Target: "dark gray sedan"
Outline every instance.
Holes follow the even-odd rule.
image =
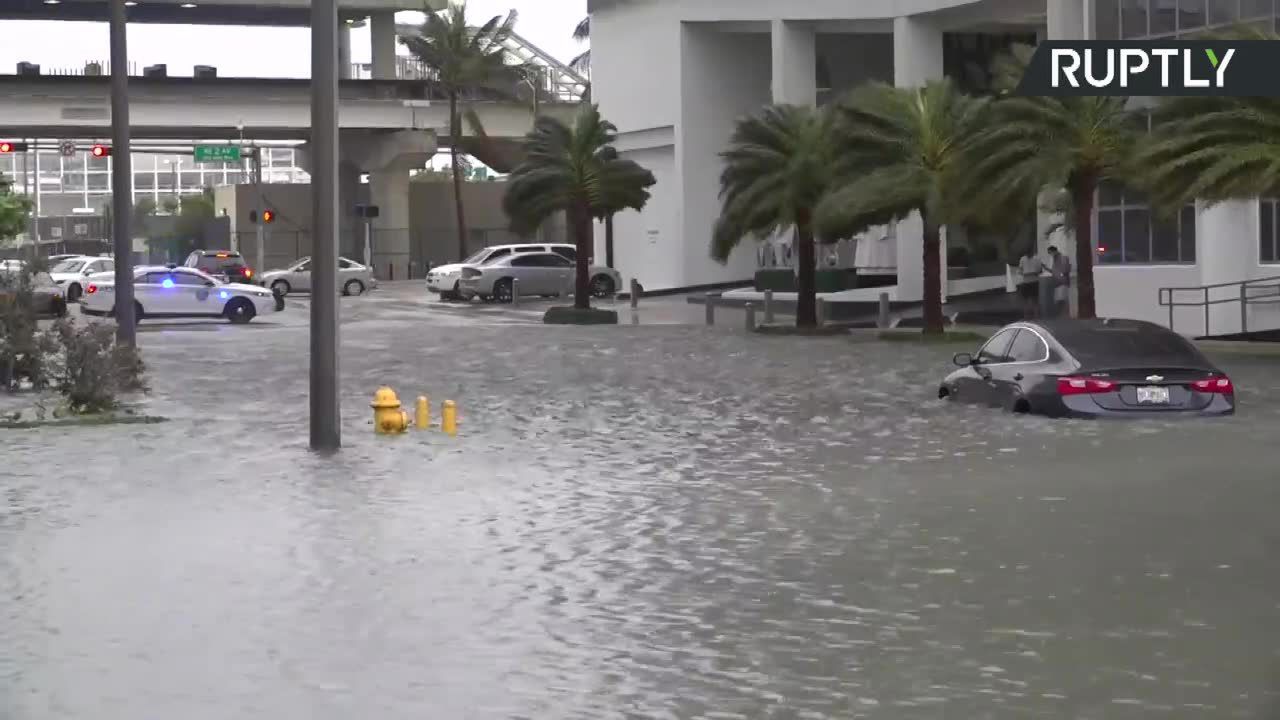
[[[1156,324],[1136,320],[1102,319],[1012,323],[998,331],[974,354],[958,353],[953,360],[960,367],[945,378],[938,391],[941,398],[1001,408],[1018,413],[1031,413],[1059,417],[1105,417],[1167,416],[1172,414],[1227,415],[1235,413],[1235,389],[1229,377],[1214,365],[1190,341]]]

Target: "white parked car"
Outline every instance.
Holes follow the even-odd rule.
[[[72,303],[77,302],[82,295],[85,284],[90,276],[100,273],[114,273],[114,260],[110,258],[87,256],[76,256],[64,260],[52,266],[49,273],[54,283],[63,288],[67,302]]]
[[[223,317],[234,323],[247,323],[257,315],[282,310],[284,306],[284,297],[276,297],[267,289],[253,285],[221,282],[197,269],[185,267],[148,267],[136,268],[134,278],[135,314],[136,318]],[[92,315],[111,315],[115,309],[114,279],[99,274],[86,285],[82,301],[82,312]]]
[[[576,259],[576,247],[570,244],[510,244],[487,247],[458,263],[444,265],[433,268],[427,274],[426,283],[428,291],[439,294],[442,299],[462,299],[459,285],[464,267],[483,265],[515,253],[544,252],[553,252],[561,255],[572,262]]]
[[[285,269],[268,271],[260,275],[259,284],[272,290],[275,294],[283,296],[293,292],[311,292],[311,259],[306,257],[297,261]],[[351,260],[340,257],[338,261],[338,287],[343,295],[360,295],[377,287],[377,281],[371,268]]]
[[[459,291],[465,300],[478,296],[482,299],[505,303],[511,302],[513,294],[517,287],[520,297],[566,295],[572,293],[575,280],[575,264],[556,252],[510,254],[481,266],[470,266],[463,268]],[[620,274],[612,268],[592,265],[589,269],[592,297],[606,297],[612,295],[621,282]]]

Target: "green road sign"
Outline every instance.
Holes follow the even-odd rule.
[[[241,159],[241,149],[239,146],[227,145],[196,145],[194,148],[194,160],[198,162],[219,161],[237,161]]]

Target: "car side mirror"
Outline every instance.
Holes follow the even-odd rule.
[[[977,364],[975,358],[969,353],[961,352],[953,356],[953,361],[956,366],[967,367]]]

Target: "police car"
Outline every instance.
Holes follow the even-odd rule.
[[[275,296],[267,289],[254,285],[220,282],[211,276],[194,268],[170,266],[136,268],[134,278],[135,318],[177,318],[194,317],[225,318],[234,323],[247,323],[259,314],[283,310],[284,298]],[[92,315],[111,315],[115,309],[114,279],[105,274],[90,276],[82,297],[82,312]]]

